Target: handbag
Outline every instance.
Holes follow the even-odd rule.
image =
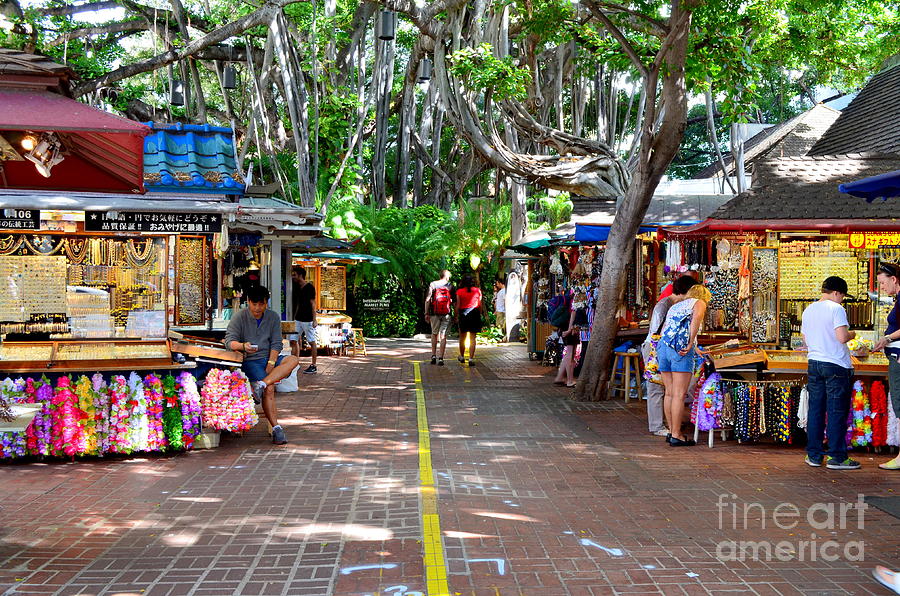
[[[661,338],[660,333],[666,319],[663,319],[655,333],[651,335],[648,344],[647,352],[644,364],[644,369],[643,376],[645,380],[659,385],[663,385],[662,377],[659,370],[658,355],[658,345]]]

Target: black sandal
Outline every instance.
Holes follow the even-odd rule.
[[[674,437],[670,439],[669,445],[673,447],[680,447],[695,446],[696,444],[694,440],[690,439],[681,440]]]

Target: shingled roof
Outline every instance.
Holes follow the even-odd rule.
[[[0,86],[41,86],[46,87],[55,92],[65,95],[69,95],[69,80],[75,77],[74,71],[69,67],[55,62],[44,56],[37,54],[32,54],[8,48],[0,48]]]
[[[209,125],[171,124],[146,122],[153,132],[144,139],[144,184],[149,192],[160,192],[228,194],[238,195],[244,193],[244,181],[236,166],[233,133],[230,128],[214,127]]]
[[[900,155],[900,64],[883,70],[874,76],[843,111],[837,120],[811,149],[808,155],[829,155],[867,152],[872,153]]]
[[[841,112],[821,103],[787,121],[761,131],[745,142],[745,162],[751,171],[754,162],[764,158],[787,157],[806,155],[811,148],[837,120]],[[710,178],[721,174],[719,163],[715,162],[692,176],[696,179]],[[734,171],[733,156],[729,153],[723,156],[728,175],[732,175]]]
[[[709,219],[728,220],[809,220],[888,219],[900,217],[900,205],[890,201],[869,203],[838,191],[839,184],[900,169],[900,155],[855,154],[836,156],[805,156],[763,160],[758,162],[753,185],[750,189],[736,196],[712,214]]]

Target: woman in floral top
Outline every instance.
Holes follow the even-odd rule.
[[[700,353],[697,343],[697,336],[706,312],[707,304],[710,298],[709,290],[699,284],[690,288],[684,297],[671,307],[666,316],[657,350],[659,369],[665,388],[664,411],[671,434],[667,440],[672,447],[691,446],[695,444],[693,440],[687,440],[681,430],[681,425],[684,409],[684,398],[693,375],[695,355]]]

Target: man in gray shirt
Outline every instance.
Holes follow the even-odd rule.
[[[284,431],[278,422],[275,400],[275,384],[291,374],[300,360],[295,356],[280,356],[283,347],[280,317],[274,312],[267,310],[270,294],[266,287],[252,286],[246,293],[248,308],[239,311],[231,320],[226,331],[224,344],[228,349],[245,353],[242,368],[251,383],[254,397],[257,402],[261,401],[265,415],[272,427],[273,443],[281,445],[287,443]]]

